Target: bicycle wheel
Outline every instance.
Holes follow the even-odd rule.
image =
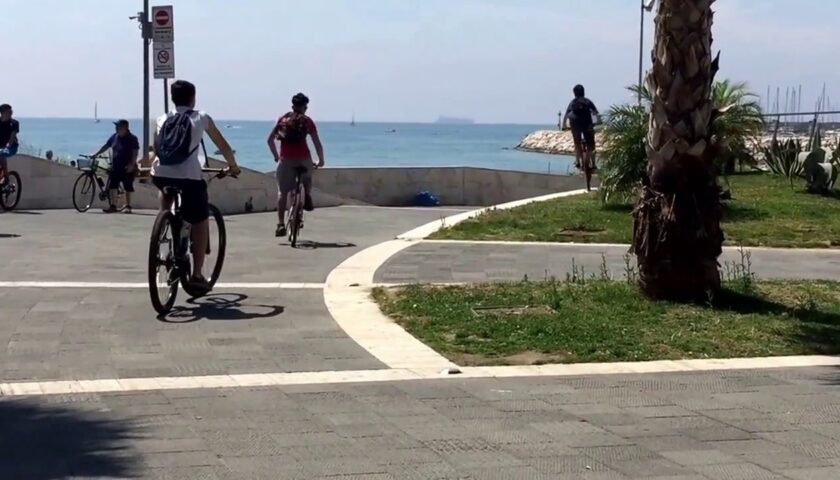
[[[76,179],[73,189],[73,203],[75,208],[78,212],[83,213],[90,209],[93,204],[95,195],[95,181],[91,174],[83,173]]]
[[[19,202],[22,189],[21,179],[18,173],[14,171],[9,171],[6,179],[6,183],[0,191],[0,206],[4,210],[8,211],[14,209]]]
[[[300,212],[301,208],[300,201],[300,195],[298,192],[294,197],[291,209],[290,210],[288,220],[288,224],[289,240],[292,247],[296,249],[299,234],[300,224]]]
[[[180,272],[175,260],[175,235],[178,233],[173,231],[172,227],[174,215],[169,211],[159,213],[155,221],[150,240],[148,263],[148,278],[151,302],[155,310],[162,315],[168,313],[174,304],[177,295]]]
[[[210,231],[208,250],[206,253],[204,271],[211,273],[206,276],[211,287],[215,285],[219,278],[221,273],[225,258],[226,246],[226,229],[223,217],[221,212],[216,206],[211,204],[210,206],[210,217],[209,221]]]
[[[210,289],[199,289],[189,283],[191,273],[191,269],[187,268],[182,274],[182,286],[187,294],[194,298],[206,296],[219,279],[224,263],[226,248],[226,230],[223,217],[221,211],[215,206],[211,204],[209,207],[209,240],[202,272],[203,276],[207,279]],[[190,268],[193,260],[191,259],[184,264]]]

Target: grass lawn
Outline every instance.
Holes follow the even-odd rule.
[[[792,189],[787,180],[767,174],[743,174],[730,177],[733,199],[724,203],[723,228],[728,245],[818,248],[840,246],[840,198],[805,194],[803,181],[796,181]],[[632,238],[632,207],[628,205],[602,205],[594,193],[527,205],[516,209],[493,211],[436,233],[430,238],[441,239],[527,241],[594,243],[630,243]]]
[[[385,313],[398,321],[407,331],[456,363],[466,365],[638,361],[665,359],[722,358],[840,353],[840,284],[829,282],[758,282],[747,288],[730,285],[707,305],[688,305],[649,301],[640,294],[636,286],[625,282],[592,281],[585,284],[558,282],[529,282],[443,287],[415,285],[399,289],[376,289],[373,294]]]

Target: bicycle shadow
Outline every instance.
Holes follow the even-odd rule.
[[[327,242],[327,243],[308,240],[298,240],[296,248],[304,250],[332,249],[353,248],[357,246],[356,244],[347,242]],[[282,246],[290,246],[290,242],[279,243]]]
[[[186,301],[191,306],[175,306],[169,314],[157,316],[160,322],[182,324],[193,323],[201,320],[220,321],[243,321],[274,317],[285,312],[285,306],[253,305],[243,305],[243,302],[249,298],[247,295],[238,293],[220,293],[198,298],[192,298]]]
[[[4,211],[0,210],[0,214],[17,215],[43,215],[43,213],[34,211],[22,210],[18,210]]]

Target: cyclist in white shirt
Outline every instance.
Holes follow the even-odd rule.
[[[155,158],[152,164],[151,172],[153,184],[162,191],[167,187],[173,187],[181,190],[181,213],[185,221],[192,225],[191,232],[193,246],[193,269],[191,282],[199,286],[207,285],[207,279],[201,274],[209,239],[209,208],[208,187],[202,175],[202,164],[199,153],[202,138],[205,132],[221,152],[229,167],[229,173],[233,176],[238,175],[240,171],[230,146],[215,124],[211,117],[204,112],[195,110],[196,98],[196,87],[190,82],[180,80],[171,84],[171,98],[176,108],[158,118],[154,142],[155,148]],[[161,208],[165,210],[170,209],[173,199],[161,194]]]

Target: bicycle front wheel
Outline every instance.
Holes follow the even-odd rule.
[[[11,210],[15,208],[19,202],[21,193],[22,186],[20,177],[18,173],[13,171],[9,171],[6,176],[6,184],[0,188],[0,206],[4,210]]]
[[[179,233],[173,231],[172,226],[174,215],[169,211],[159,212],[155,221],[150,240],[148,263],[148,278],[151,302],[155,310],[161,315],[168,313],[173,307],[177,295],[180,276],[175,257],[175,236]]]
[[[90,209],[93,204],[95,195],[95,181],[92,175],[83,172],[76,180],[73,189],[73,203],[75,208],[78,212],[83,213]]]

